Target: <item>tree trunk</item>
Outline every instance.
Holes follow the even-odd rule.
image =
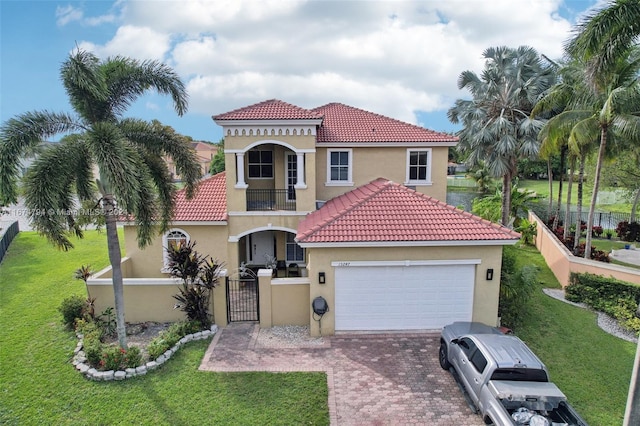
[[[558,225],[561,208],[563,187],[564,172],[566,153],[567,148],[564,145],[561,149],[560,158],[560,167],[559,184],[557,204],[554,216],[554,229],[556,229]]]
[[[553,174],[551,162],[551,155],[547,160],[548,177],[549,189],[549,199],[547,211],[547,216],[546,223],[548,224],[550,219],[551,219],[553,207]],[[555,228],[552,224],[552,229],[556,229]]]
[[[639,188],[636,192],[632,206],[630,218],[630,223],[635,222],[636,213],[637,209],[637,206],[640,201],[640,190]]]
[[[569,235],[570,225],[570,217],[571,199],[572,193],[573,177],[575,169],[576,161],[575,157],[572,156],[570,162],[570,173],[568,178],[567,191],[567,197],[565,214],[564,218],[563,239],[566,240]]]
[[[585,252],[584,259],[590,259],[591,249],[591,242],[592,238],[591,234],[592,230],[599,187],[601,170],[604,157],[607,140],[607,126],[603,125],[601,128],[601,137],[596,166],[592,198],[589,211],[586,234]]]
[[[510,201],[511,197],[511,173],[509,172],[503,176],[502,201],[502,216],[501,221],[504,226],[509,226],[509,220],[511,204]]]
[[[127,350],[127,342],[125,321],[124,308],[123,279],[121,265],[121,253],[117,229],[117,211],[115,208],[115,201],[112,195],[108,194],[103,197],[103,206],[105,217],[105,226],[107,235],[108,247],[108,253],[112,269],[112,278],[114,294],[114,299],[116,315],[116,327],[119,346],[123,349]]]
[[[581,154],[579,170],[578,188],[577,203],[577,209],[576,213],[577,217],[573,251],[575,254],[579,245],[580,236],[581,230],[580,231],[581,220],[583,201],[583,195],[584,173],[586,158],[586,154]]]

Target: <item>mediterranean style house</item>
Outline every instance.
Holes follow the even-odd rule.
[[[168,275],[165,248],[177,241],[196,241],[196,250],[222,261],[226,267],[226,279],[214,290],[212,307],[215,323],[223,327],[231,321],[256,320],[263,328],[275,325],[308,325],[312,335],[331,334],[339,331],[437,329],[453,321],[477,321],[497,325],[502,246],[517,243],[520,234],[445,204],[448,148],[456,145],[458,138],[339,103],[332,103],[309,110],[278,100],[269,100],[212,117],[224,131],[226,172],[202,179],[197,195],[189,201],[179,191],[172,228],[143,251],[137,247],[134,224],[123,222],[126,251],[124,261],[126,321],[166,321],[182,319],[182,312],[174,309],[176,284]],[[99,306],[108,306],[113,298],[108,267],[88,281]]]

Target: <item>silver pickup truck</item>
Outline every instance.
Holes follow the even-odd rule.
[[[496,328],[479,323],[465,322],[457,322],[443,327],[439,352],[439,363],[444,370],[452,370],[486,424],[495,424],[501,426],[516,425],[575,426],[588,426],[569,404],[566,397],[555,384],[550,382],[547,369],[538,357],[516,336],[506,334]]]

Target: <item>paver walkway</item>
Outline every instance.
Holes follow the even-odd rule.
[[[441,369],[437,358],[439,335],[423,333],[359,334],[326,337],[323,345],[304,346],[293,348],[265,348],[257,344],[258,326],[252,323],[235,323],[216,333],[199,369],[209,371],[265,371],[278,372],[301,371],[325,371],[327,376],[331,425],[440,425],[444,426],[483,425],[480,416],[472,413],[450,373]]]

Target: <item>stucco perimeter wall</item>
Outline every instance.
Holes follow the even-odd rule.
[[[124,225],[124,231],[126,255],[130,260],[129,272],[124,276],[134,278],[169,278],[169,273],[162,273],[164,255],[163,240],[162,235],[156,236],[150,245],[142,249],[138,248],[136,237],[136,226]],[[196,241],[195,249],[198,253],[211,256],[223,262],[227,262],[227,227],[219,225],[189,225],[173,224],[169,229],[178,229],[186,233],[192,241]]]
[[[335,334],[335,319],[333,309],[335,305],[335,268],[331,266],[332,262],[366,261],[449,260],[479,259],[480,263],[476,265],[473,310],[472,320],[492,325],[497,325],[501,265],[502,257],[502,246],[452,246],[448,247],[392,247],[370,248],[363,247],[351,248],[307,248],[309,276],[310,282],[308,305],[317,295],[325,298],[329,305],[329,311],[322,319],[322,334]],[[321,335],[318,324],[310,315],[309,320],[311,334],[315,336]],[[319,284],[317,279],[319,271],[326,272],[326,284]],[[490,281],[486,280],[486,269],[494,269],[494,278]],[[394,291],[393,282],[389,286],[390,293]]]
[[[260,327],[267,328],[274,326],[289,325],[296,325],[307,326],[309,323],[310,312],[309,291],[309,278],[296,278],[272,279],[271,270],[259,270]]]
[[[318,148],[316,156],[316,169],[317,199],[326,201],[381,177],[385,178],[397,183],[404,184],[406,180],[407,154],[407,146],[403,147],[374,147],[352,148],[353,163],[353,186],[327,186],[327,160],[328,150],[346,150],[351,148]],[[432,147],[431,152],[431,173],[432,183],[428,185],[419,185],[414,188],[418,191],[442,201],[446,201],[446,184],[448,153],[448,147]],[[417,150],[423,148],[411,148]]]
[[[150,321],[163,322],[171,322],[180,321],[186,318],[184,312],[174,308],[176,301],[172,296],[178,293],[178,283],[171,279],[158,280],[136,279],[124,278],[125,321],[134,323]],[[91,296],[96,298],[95,309],[98,315],[107,308],[115,306],[112,282],[110,278],[90,279],[88,285]]]
[[[537,248],[544,258],[547,264],[563,287],[569,285],[570,272],[581,273],[589,273],[607,277],[612,277],[619,280],[634,283],[640,285],[640,270],[581,258],[575,256],[568,250],[533,212],[529,212],[529,220],[537,224],[537,232],[535,242]]]

